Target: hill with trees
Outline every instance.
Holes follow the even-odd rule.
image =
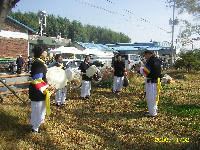
[[[61,33],[61,37],[64,38],[71,39],[73,43],[74,41],[87,43],[93,41],[98,44],[114,43],[118,42],[123,43],[131,42],[131,39],[126,35],[122,33],[115,32],[110,29],[105,28],[97,26],[89,25],[90,24],[85,25],[75,20],[71,22],[65,17],[63,18],[59,16],[56,16],[52,14],[47,14],[46,18],[47,22],[46,32],[47,36],[55,37],[60,33]],[[10,11],[8,15],[13,18],[24,24],[28,26],[36,31],[38,31],[39,12],[37,14],[32,12],[27,12],[21,13],[19,10],[18,12],[14,12]]]

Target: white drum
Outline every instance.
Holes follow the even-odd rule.
[[[75,73],[73,69],[68,68],[66,69],[65,70],[66,76],[68,80],[68,82],[72,81],[74,79]]]
[[[66,74],[64,70],[58,67],[50,67],[52,68],[48,68],[46,76],[48,84],[55,87],[56,89],[60,89],[64,88],[67,84],[68,80]]]
[[[96,69],[97,70],[95,65],[93,65],[89,67],[86,71],[86,76],[91,77],[96,73]]]

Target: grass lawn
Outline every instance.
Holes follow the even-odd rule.
[[[93,85],[90,99],[85,101],[80,99],[80,88],[73,91],[68,91],[66,102],[67,104],[65,108],[56,108],[53,95],[51,98],[51,106],[52,114],[46,117],[44,124],[40,126],[38,134],[34,133],[30,133],[31,128],[29,125],[31,111],[30,106],[30,102],[28,99],[28,92],[20,95],[27,103],[27,105],[22,104],[18,99],[13,96],[4,97],[4,102],[0,106],[0,149],[87,149],[121,149],[155,150],[154,149],[160,150],[164,149],[171,150],[195,150],[200,149],[200,132],[199,128],[200,118],[200,73],[186,73],[182,71],[171,70],[171,71],[164,71],[163,74],[168,73],[171,77],[176,79],[176,82],[163,85],[160,95],[160,99],[158,108],[158,117],[146,117],[147,111],[147,106],[146,99],[144,95],[144,77],[138,77],[133,73],[129,78],[130,82],[128,87],[119,94],[113,94],[110,89],[94,87]],[[183,79],[177,79],[179,74],[184,74],[187,76]]]

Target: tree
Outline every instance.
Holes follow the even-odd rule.
[[[196,20],[200,19],[200,1],[196,0],[177,0],[176,3],[176,7],[178,10],[179,14],[185,13],[186,12],[193,15],[195,17],[195,21]],[[178,37],[182,39],[182,44],[183,46],[189,44],[193,43],[192,42],[192,40],[199,40],[199,38],[195,39],[191,39],[191,36],[194,35],[199,36],[200,34],[200,25],[193,25],[189,22],[185,20],[182,20],[185,25],[186,25],[184,30],[182,31],[181,36],[182,37]],[[199,1],[199,5],[198,3]]]
[[[188,73],[191,69],[198,70],[200,69],[200,59],[199,61],[200,55],[200,50],[194,50],[196,51],[191,51],[184,53],[185,52],[181,52],[179,56],[181,58],[179,59],[175,62],[175,66],[173,66],[177,69],[178,68],[182,68],[182,67],[187,69],[188,71]]]
[[[16,5],[16,3],[20,1],[21,0],[1,0],[0,3],[0,31],[2,29],[3,23],[4,23],[7,16],[7,15],[12,8]]]
[[[47,19],[46,35],[54,37],[61,33],[61,37],[71,39],[72,42],[77,41],[86,43],[94,41],[95,44],[104,44],[109,43],[124,42],[122,43],[131,42],[130,38],[126,35],[122,33],[115,32],[110,29],[103,28],[98,26],[98,27],[91,25],[83,25],[79,22],[75,20],[71,22],[66,18],[63,18],[59,16],[56,16],[52,14],[47,14]],[[13,18],[33,29],[36,31],[38,30],[38,25],[39,13],[28,12],[22,13],[19,10],[18,12],[14,12],[10,11],[8,15]]]
[[[181,13],[187,12],[191,14],[196,15],[199,13],[200,13],[200,8],[198,4],[198,0],[177,0],[176,5],[177,8],[180,14]]]

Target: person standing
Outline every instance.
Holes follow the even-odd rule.
[[[22,55],[20,55],[18,59],[17,57],[16,65],[17,63],[17,74],[21,74],[22,69],[24,62],[23,58],[22,60]]]
[[[31,115],[30,124],[32,127],[32,132],[38,132],[38,130],[39,126],[43,123],[45,118],[46,112],[45,96],[47,93],[47,89],[51,91],[55,89],[51,86],[47,85],[46,80],[46,75],[47,69],[45,64],[43,60],[47,55],[47,49],[46,45],[42,44],[37,44],[39,45],[35,45],[32,51],[33,51],[35,59],[33,60],[31,68],[31,74],[32,80],[29,87],[29,97],[31,101],[31,111],[32,109]]]
[[[57,107],[64,106],[66,105],[65,101],[66,97],[67,87],[65,87],[61,89],[58,89],[56,93],[55,98],[56,105]],[[54,65],[54,66],[59,67],[64,70],[66,69],[66,66],[62,63],[63,59],[61,55],[62,54],[56,54],[55,58],[56,62]]]
[[[151,51],[147,50],[144,52],[144,56],[147,61],[146,65],[145,66],[140,68],[140,72],[145,76],[146,76],[146,81],[145,85],[147,104],[149,112],[148,116],[157,116],[157,112],[158,106],[157,107],[158,101],[158,96],[157,89],[160,88],[159,84],[160,86],[161,69],[161,65],[159,59],[158,59],[153,56]]]
[[[121,57],[119,54],[117,57],[117,61],[114,62],[114,82],[112,91],[115,93],[117,92],[115,91],[120,92],[121,92],[123,86],[124,80],[124,75],[127,75],[127,70],[126,72],[125,64],[121,61]]]
[[[82,77],[82,81],[81,92],[81,96],[83,100],[89,99],[90,95],[91,85],[91,78],[87,76],[86,75],[86,71],[92,64],[88,61],[90,61],[90,57],[91,56],[87,55],[84,61],[84,62],[81,63],[79,67],[81,69]]]
[[[28,58],[28,71],[27,71],[29,74],[31,67],[32,59],[30,55]]]

